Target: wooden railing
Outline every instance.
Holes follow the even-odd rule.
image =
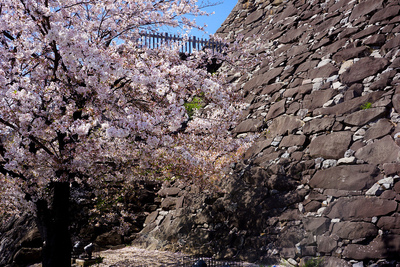
[[[138,41],[140,46],[143,46],[149,48],[158,48],[162,46],[166,46],[171,45],[178,43],[180,53],[186,53],[190,54],[197,49],[199,51],[208,48],[213,53],[218,52],[218,53],[222,52],[223,46],[224,46],[221,42],[217,42],[213,40],[209,40],[201,38],[201,39],[194,36],[186,38],[166,33],[140,33],[141,37]]]

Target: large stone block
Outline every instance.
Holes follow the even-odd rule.
[[[261,128],[263,124],[263,120],[259,119],[248,119],[243,121],[234,129],[234,133],[241,133],[252,132],[256,132]]]
[[[298,39],[303,34],[307,31],[308,27],[307,24],[306,26],[298,27],[300,28],[295,28],[286,33],[283,37],[280,38],[280,42],[285,43],[283,44],[291,43]]]
[[[347,101],[343,102],[331,107],[316,109],[313,113],[314,116],[321,115],[337,115],[337,116],[351,113],[360,110],[361,106],[368,102],[374,103],[376,101],[385,93],[382,91],[376,91],[378,92],[373,92],[365,95],[363,96],[357,97]]]
[[[299,128],[305,124],[298,117],[289,115],[283,115],[274,119],[268,128],[266,133],[267,137],[274,137],[279,135],[281,136],[292,133]]]
[[[247,17],[245,20],[245,25],[247,25],[253,23],[257,21],[263,17],[265,15],[264,10],[260,9],[258,10],[257,10],[253,12],[248,16]]]
[[[367,245],[353,244],[348,244],[344,250],[342,255],[346,258],[358,260],[377,259],[398,257],[398,253],[400,250],[400,236],[396,235],[391,235],[375,239]]]
[[[339,69],[334,65],[330,63],[318,68],[310,70],[308,74],[310,79],[319,78],[327,78],[332,76],[338,73]]]
[[[273,138],[268,138],[270,139],[259,140],[253,143],[253,145],[245,152],[244,157],[246,159],[250,158],[257,155],[258,154],[266,148],[271,145],[271,143],[273,140]]]
[[[171,196],[177,196],[181,190],[180,188],[174,187],[165,187],[167,188],[163,188],[158,191],[157,194],[162,197]]]
[[[337,222],[339,223],[334,223],[333,226],[331,235],[335,235],[342,239],[351,240],[359,239],[361,238],[365,238],[376,237],[378,233],[378,228],[373,224],[365,222]]]
[[[368,14],[372,12],[377,10],[382,9],[383,5],[383,0],[368,0],[363,2],[362,2],[355,6],[350,16],[350,21],[352,21],[358,18]]]
[[[352,132],[346,131],[341,132],[334,132],[326,135],[322,135],[317,137],[312,140],[309,147],[311,157],[321,157],[327,159],[339,159],[343,157],[346,150],[348,150],[351,140],[352,136]]]
[[[374,165],[370,165],[365,164],[361,165],[348,165],[338,166],[323,170],[318,170],[315,174],[310,181],[310,186],[314,188],[334,189],[343,190],[358,190],[367,189],[371,187],[376,181],[375,177],[379,174],[379,169]]]
[[[330,223],[330,220],[326,218],[320,217],[321,218],[305,217],[303,220],[303,224],[306,231],[310,232],[314,235],[321,235],[328,231]]]
[[[356,62],[348,69],[344,73],[340,75],[340,79],[342,83],[346,84],[350,84],[362,81],[363,79],[372,75],[376,75],[381,71],[389,64],[389,60],[385,58],[364,57],[360,59],[360,60]]]
[[[392,102],[393,106],[397,113],[400,113],[400,94],[395,94],[392,99]]]
[[[364,160],[366,162],[371,164],[375,164],[394,163],[400,162],[400,147],[396,144],[391,136],[387,136],[382,139],[374,142],[374,143],[362,147],[356,151],[355,156],[358,159]]]
[[[398,47],[400,46],[400,35],[397,35],[397,36],[391,39],[387,42],[386,43],[382,48],[382,49],[387,50],[389,50],[393,48]]]
[[[312,134],[324,131],[329,131],[335,122],[335,120],[336,119],[327,117],[327,118],[316,119],[306,122],[303,128],[303,133],[309,135],[307,134]]]
[[[365,46],[360,46],[362,47],[347,48],[349,49],[342,50],[338,52],[333,56],[333,60],[337,62],[341,62],[345,61],[349,59],[362,57],[366,57],[367,56],[371,53],[369,48]]]
[[[276,117],[284,113],[285,113],[285,101],[283,100],[280,101],[272,105],[269,110],[265,119],[267,121]]]
[[[328,89],[328,90],[315,91],[310,94],[305,96],[303,102],[303,108],[307,109],[312,111],[313,110],[319,107],[321,107],[329,100],[334,96],[337,94],[337,90],[332,89]]]
[[[378,11],[371,17],[370,22],[371,23],[376,23],[376,22],[385,20],[393,17],[399,14],[400,8],[400,6],[398,5],[396,6],[389,6]]]
[[[368,123],[369,122],[374,121],[385,116],[387,112],[387,111],[386,107],[381,107],[377,108],[372,108],[358,111],[353,113],[346,116],[344,120],[344,123],[351,126],[362,126]]]
[[[387,119],[380,119],[377,123],[371,126],[366,132],[364,136],[364,140],[375,139],[377,139],[390,134],[393,129],[394,128],[392,123]]]
[[[377,226],[381,229],[387,231],[391,231],[400,229],[400,216],[398,213],[394,215],[396,216],[389,216],[391,217],[385,216],[386,217],[381,217],[377,223]]]
[[[304,144],[306,140],[306,136],[304,135],[289,135],[284,137],[279,145],[279,147],[290,147],[295,146],[302,147]]]
[[[393,200],[386,200],[377,198],[354,197],[356,198],[341,198],[337,201],[332,204],[325,212],[329,218],[340,218],[347,221],[353,219],[370,221],[372,217],[376,217],[385,215],[389,214],[393,212],[397,209],[397,202]]]
[[[325,236],[318,236],[317,239],[317,248],[318,252],[327,253],[331,253],[337,246],[337,241],[332,238],[333,237]]]
[[[400,175],[400,163],[384,163],[383,165],[383,169],[386,176],[399,175]],[[399,194],[400,192],[400,191],[398,192]],[[400,182],[399,185],[400,186]],[[400,189],[400,187],[398,188]]]

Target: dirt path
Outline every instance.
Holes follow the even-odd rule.
[[[175,253],[167,251],[147,250],[129,246],[120,249],[108,250],[94,253],[93,257],[102,257],[103,259],[102,263],[91,265],[95,267],[184,267],[192,267],[196,260],[183,253]],[[240,263],[240,265],[228,264],[228,266],[258,267],[259,265],[248,263]],[[210,259],[204,259],[210,266],[223,266],[225,262],[214,262],[210,264]],[[41,267],[41,263],[28,266],[31,267]]]
[[[100,256],[104,258],[102,263],[97,266],[102,267],[136,267],[140,266],[153,267],[169,266],[167,267],[180,266],[184,266],[183,263],[186,263],[188,267],[192,267],[193,261],[190,264],[190,259],[187,255],[180,253],[176,253],[165,251],[158,251],[141,249],[133,247],[126,247],[121,249],[115,250],[109,250],[101,252]],[[254,267],[259,266],[252,264],[243,262],[241,266],[248,267]],[[222,266],[223,262],[217,264],[216,266]]]

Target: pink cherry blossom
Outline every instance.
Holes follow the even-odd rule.
[[[202,28],[182,15],[188,14],[205,15],[194,0],[172,0],[168,1],[152,0],[0,0],[0,148],[2,193],[1,200],[7,208],[7,215],[17,211],[16,206],[28,205],[22,195],[35,202],[49,199],[46,188],[53,183],[69,183],[76,181],[100,188],[105,176],[109,179],[181,179],[194,182],[211,181],[224,178],[226,166],[235,161],[251,143],[253,137],[235,138],[230,134],[244,106],[240,90],[235,90],[225,80],[226,75],[222,71],[212,75],[206,71],[205,64],[213,57],[224,62],[225,69],[237,67],[242,70],[254,63],[249,52],[232,53],[227,50],[238,50],[238,42],[226,48],[225,55],[213,54],[206,50],[196,51],[185,60],[181,60],[178,45],[160,45],[156,50],[141,46],[137,42],[142,31],[155,32],[165,25],[187,29],[194,27]],[[201,97],[202,108],[189,115],[185,106],[196,97]]]

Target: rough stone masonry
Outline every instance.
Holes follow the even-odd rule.
[[[244,159],[236,164],[230,177],[220,185],[223,193],[199,194],[194,187],[172,184],[158,193],[163,199],[161,207],[149,216],[137,242],[153,248],[179,249],[189,252],[265,262],[280,258],[298,259],[308,256],[323,256],[332,260],[334,266],[346,266],[350,260],[367,262],[371,259],[399,259],[400,255],[400,46],[400,3],[396,0],[247,0],[241,0],[218,31],[219,35],[234,41],[240,34],[257,44],[255,51],[260,54],[271,54],[259,66],[240,77],[230,74],[238,89],[244,90],[248,107],[235,131],[238,136],[258,132],[261,136],[246,153]]]

